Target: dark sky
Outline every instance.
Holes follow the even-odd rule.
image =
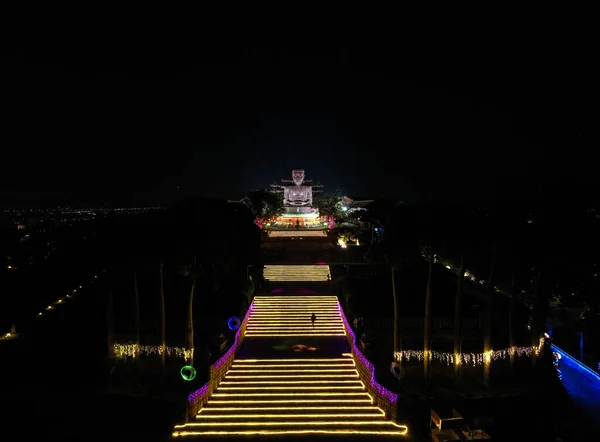
[[[535,50],[477,52],[478,56],[448,52],[436,59],[426,54],[407,60],[400,49],[370,45],[348,44],[276,47],[252,46],[241,41],[227,45],[203,44],[185,47],[171,43],[85,41],[56,44],[39,40],[17,43],[1,56],[2,102],[3,115],[0,203],[63,202],[130,204],[166,203],[186,195],[234,198],[290,175],[292,168],[305,168],[308,177],[320,181],[330,192],[341,186],[356,197],[372,196],[417,201],[433,190],[437,198],[452,200],[480,199],[579,198],[596,195],[597,136],[591,125],[599,117],[592,105],[588,61],[570,49],[538,46]]]

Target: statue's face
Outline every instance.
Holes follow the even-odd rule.
[[[298,186],[303,184],[304,179],[305,175],[304,170],[296,169],[295,168],[292,172],[292,177],[294,184]]]

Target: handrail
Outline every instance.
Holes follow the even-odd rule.
[[[346,337],[350,346],[360,376],[366,386],[367,390],[373,397],[377,405],[383,409],[387,416],[395,422],[397,418],[397,404],[398,394],[392,392],[377,382],[375,376],[375,366],[369,361],[355,344],[356,340],[356,336],[349,323],[341,306],[338,301],[339,310],[341,314],[346,330]]]
[[[582,362],[578,360],[567,352],[554,344],[551,344],[552,352],[558,352],[563,357],[567,357],[571,361],[579,368],[580,368],[585,372],[592,377],[597,381],[600,381],[600,374],[596,372]]]
[[[217,361],[210,366],[209,373],[209,379],[206,384],[199,389],[193,392],[188,395],[188,403],[186,413],[186,423],[189,418],[193,418],[208,400],[219,384],[232,364],[236,353],[244,338],[248,319],[254,306],[252,301],[241,324],[235,335],[234,343],[230,347]]]

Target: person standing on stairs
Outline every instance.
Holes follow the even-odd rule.
[[[312,327],[314,328],[315,327],[316,315],[313,313],[311,316]]]

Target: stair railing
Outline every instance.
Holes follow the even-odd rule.
[[[248,320],[255,303],[251,303],[241,324],[235,335],[235,339],[230,348],[214,363],[210,366],[209,373],[209,379],[207,383],[199,389],[189,394],[186,412],[186,422],[195,417],[200,409],[205,405],[222,380],[233,363],[237,351],[241,345],[245,335]]]
[[[367,390],[371,395],[378,406],[383,409],[387,417],[396,423],[397,417],[397,403],[398,395],[392,392],[377,382],[375,378],[375,367],[363,354],[356,344],[356,336],[346,317],[340,304],[339,309],[345,326],[346,336],[352,353],[354,357],[354,361],[358,372],[361,379],[365,385]]]

